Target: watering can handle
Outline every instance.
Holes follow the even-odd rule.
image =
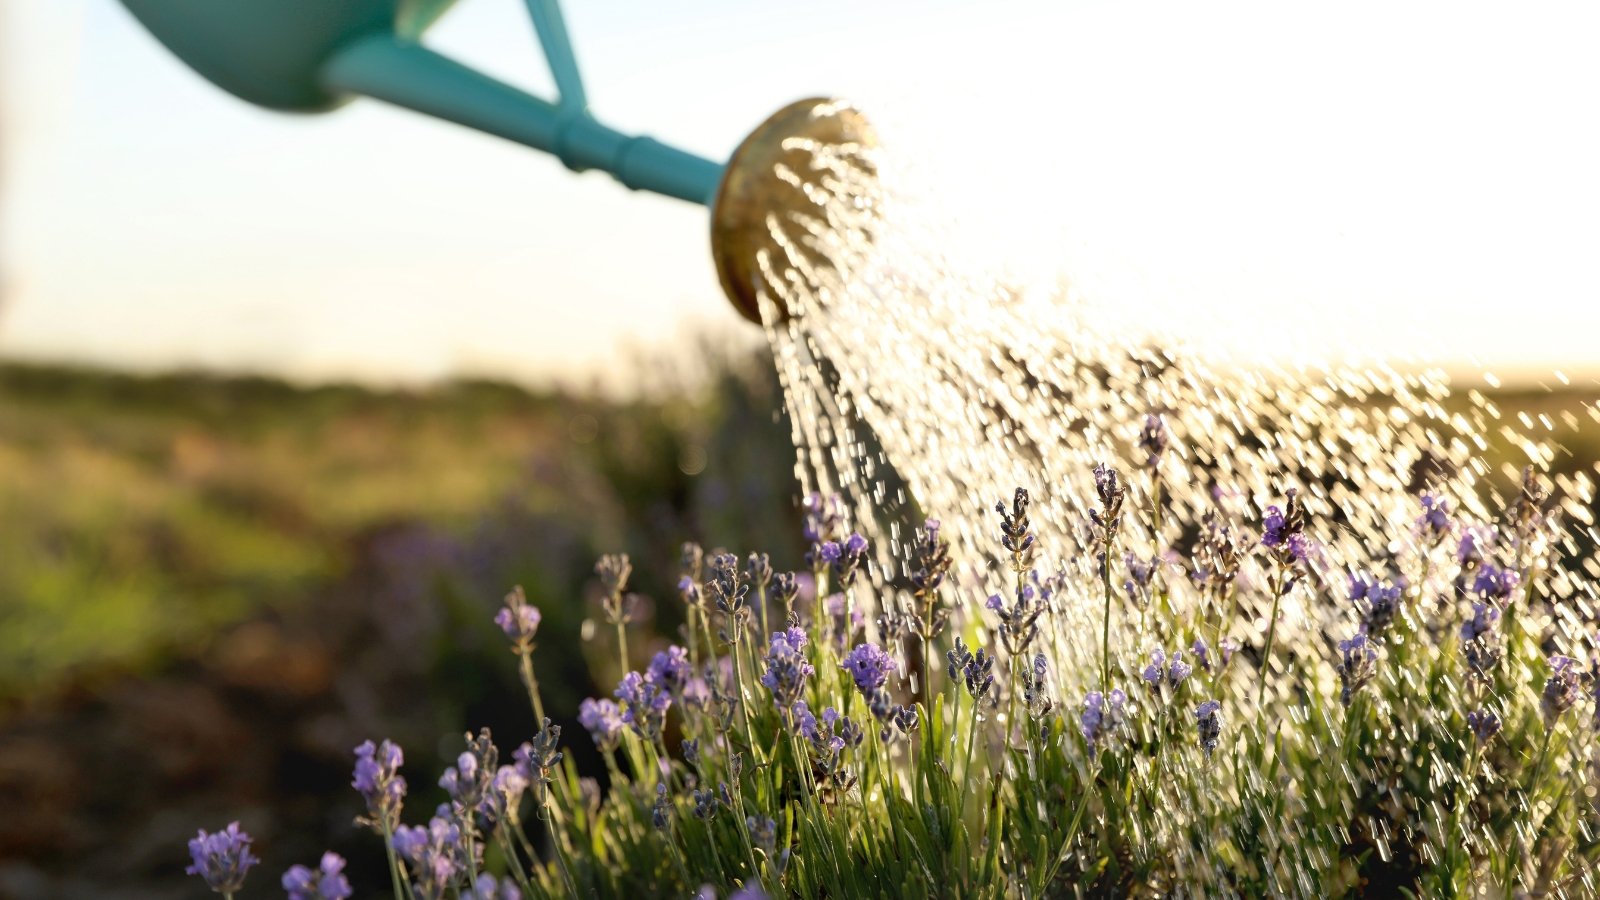
[[[563,108],[585,111],[588,105],[580,71],[568,35],[558,0],[527,0],[530,15],[557,89],[559,102]]]

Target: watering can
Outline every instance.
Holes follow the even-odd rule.
[[[526,0],[559,96],[555,103],[533,96],[422,46],[420,37],[455,0],[121,0],[131,13],[165,46],[211,82],[246,101],[277,110],[300,112],[332,111],[357,96],[369,96],[552,153],[572,171],[599,169],[626,185],[710,207],[712,252],[724,291],[738,312],[759,324],[763,258],[772,272],[787,269],[784,252],[772,234],[768,218],[815,207],[802,189],[775,175],[777,165],[804,172],[808,154],[793,137],[824,145],[874,145],[876,136],[862,115],[848,104],[816,98],[793,103],[768,118],[743,141],[725,166],[642,136],[630,136],[601,123],[590,113],[584,87],[557,0]]]

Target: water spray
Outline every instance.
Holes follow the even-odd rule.
[[[861,113],[844,102],[817,98],[798,101],[776,112],[750,134],[723,165],[643,136],[627,135],[593,117],[557,0],[526,0],[558,92],[555,103],[535,97],[421,45],[421,35],[455,3],[448,0],[123,0],[124,5],[158,40],[202,76],[241,99],[271,109],[305,113],[333,111],[358,96],[371,97],[551,153],[572,171],[604,170],[630,189],[648,191],[707,206],[711,211],[711,248],[724,292],[740,314],[759,324],[761,284],[773,274],[783,277],[804,251],[773,236],[774,222],[806,214],[818,204],[788,173],[805,172],[812,147],[876,144],[875,134]],[[821,258],[803,260],[806,265],[826,264]]]

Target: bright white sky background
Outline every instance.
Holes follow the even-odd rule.
[[[936,179],[974,254],[1047,278],[1061,273],[1090,301],[1132,321],[1161,321],[1201,339],[1348,345],[1383,355],[1427,345],[1458,361],[1529,373],[1600,373],[1600,12],[1593,3],[1374,3],[815,0],[802,4],[719,0],[568,0],[567,19],[597,114],[608,123],[721,159],[772,109],[817,92],[852,97],[876,117],[895,147]],[[328,117],[291,117],[250,108],[189,73],[111,0],[0,0],[0,84],[5,98],[0,190],[0,355],[149,368],[196,366],[405,382],[463,372],[529,379],[605,377],[624,347],[659,345],[711,327],[747,335],[721,298],[709,258],[703,209],[625,190],[600,173],[574,177],[545,155],[365,100]],[[550,83],[520,0],[463,0],[429,35],[433,46],[539,93]]]

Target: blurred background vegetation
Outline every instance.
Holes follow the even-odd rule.
[[[382,884],[381,855],[351,823],[359,811],[348,782],[351,747],[370,736],[402,741],[418,809],[438,802],[434,780],[466,729],[489,725],[507,748],[529,737],[534,727],[503,639],[489,619],[507,588],[520,583],[545,615],[536,665],[552,715],[569,728],[568,748],[589,773],[600,769],[573,717],[582,697],[607,693],[618,676],[610,629],[584,627],[596,610],[592,564],[601,552],[630,552],[644,618],[630,649],[642,661],[679,625],[673,596],[681,541],[770,552],[780,569],[800,564],[792,447],[769,359],[729,356],[707,346],[708,380],[662,374],[649,398],[621,400],[463,380],[409,392],[198,374],[147,376],[9,363],[0,372],[0,810],[28,812],[0,816],[0,896],[193,896],[198,886],[182,877],[183,842],[197,828],[243,819],[266,863],[253,891],[271,895],[278,872],[329,847],[347,855],[357,884]],[[1595,392],[1500,389],[1493,398],[1505,415],[1548,427],[1569,450],[1558,469],[1590,468],[1600,456],[1600,438],[1586,409]],[[1508,444],[1489,451],[1509,463]]]
[[[391,736],[406,745],[416,802],[431,806],[432,782],[465,728],[489,725],[509,747],[531,735],[532,723],[505,642],[489,619],[507,589],[518,583],[545,612],[537,667],[551,713],[570,725],[580,698],[609,690],[617,676],[609,628],[586,640],[596,556],[624,551],[635,559],[634,589],[646,598],[672,598],[681,541],[770,550],[781,565],[799,562],[792,446],[768,361],[721,358],[704,385],[658,380],[654,399],[610,400],[482,382],[454,382],[419,391],[382,391],[343,385],[299,387],[268,379],[190,374],[150,376],[13,364],[0,366],[0,807],[30,814],[0,816],[0,896],[105,895],[184,896],[196,889],[181,878],[183,842],[196,827],[242,817],[257,836],[271,874],[332,846],[358,865],[373,858],[350,823],[358,812],[347,786],[351,747],[367,737]],[[670,634],[679,622],[675,605],[644,601],[641,633]],[[631,651],[646,659],[653,646],[637,637]]]

